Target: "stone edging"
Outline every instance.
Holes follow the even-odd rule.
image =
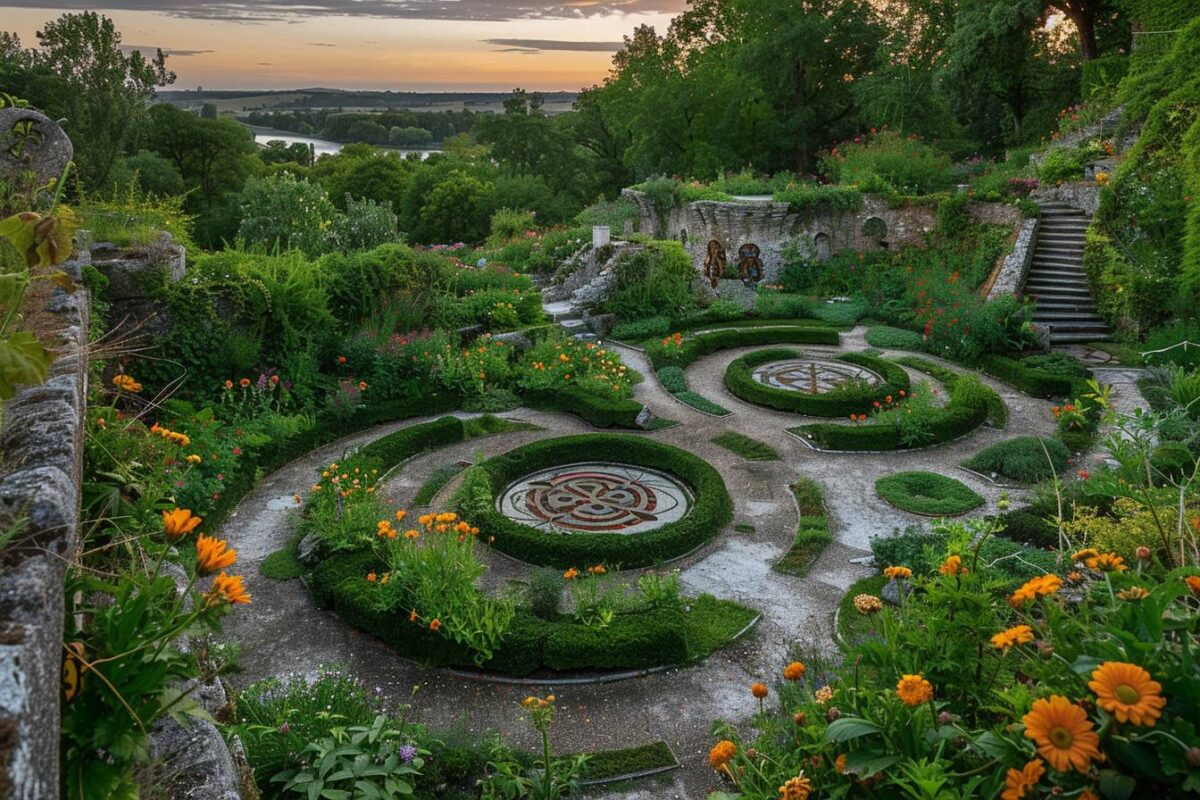
[[[1037,231],[1039,226],[1039,219],[1035,217],[1024,220],[1018,230],[1013,249],[1005,259],[987,294],[987,300],[993,300],[1006,295],[1016,294],[1023,290],[1032,260]]]

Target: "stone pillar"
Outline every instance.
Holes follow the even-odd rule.
[[[610,226],[593,226],[593,238],[592,242],[593,248],[597,249],[606,246],[611,240],[611,231]]]

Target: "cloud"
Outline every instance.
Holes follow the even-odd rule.
[[[498,51],[501,52],[530,52],[551,50],[556,51],[601,52],[617,52],[623,47],[623,42],[587,41],[539,40],[531,39],[485,39],[484,43],[493,45],[506,46],[511,49]]]
[[[476,21],[502,21],[536,19],[576,19],[632,13],[676,13],[686,8],[686,0],[558,0],[554,2],[537,2],[531,0],[346,0],[198,0],[194,3],[177,0],[104,0],[104,9],[157,12],[176,17],[244,23],[257,23],[329,16],[341,16]],[[63,11],[89,10],[95,6],[94,0],[60,0],[55,9]],[[45,8],[46,0],[0,0],[0,7]]]
[[[121,49],[126,53],[134,51],[139,51],[147,55],[153,55],[157,49],[161,49],[166,56],[184,57],[211,53],[215,52],[213,50],[203,49],[188,49],[162,48],[155,46],[130,44],[126,45],[122,44]]]
[[[309,43],[309,46],[316,47],[333,48],[338,46],[337,44],[329,43],[317,42]]]
[[[495,49],[491,52],[509,53],[513,53],[529,55],[534,55],[541,54],[543,51],[536,49],[517,48],[505,48]]]

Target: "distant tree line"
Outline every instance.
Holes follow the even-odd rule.
[[[251,111],[243,118],[248,124],[345,143],[362,143],[408,147],[421,147],[436,141],[443,141],[461,133],[471,133],[480,114],[471,110],[351,112],[315,109],[291,111]]]

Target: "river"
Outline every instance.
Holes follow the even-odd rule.
[[[288,144],[300,143],[312,146],[317,157],[327,154],[336,154],[342,149],[343,144],[336,142],[298,135],[291,133],[252,126],[255,142],[261,146],[272,140],[281,140]],[[393,150],[403,155],[414,153],[419,153],[422,159],[426,158],[430,155],[442,151],[429,149],[392,148],[388,147],[384,149]]]

